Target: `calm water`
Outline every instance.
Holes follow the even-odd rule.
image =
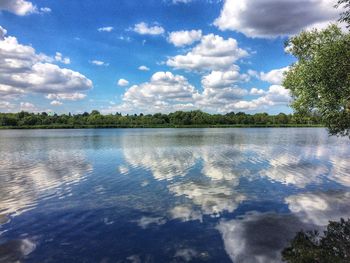
[[[134,129],[78,130],[1,130],[0,136],[0,262],[193,262],[226,262],[261,263],[280,262],[280,251],[299,229],[321,229],[328,221],[350,216],[350,139],[329,137],[325,129],[309,129]]]

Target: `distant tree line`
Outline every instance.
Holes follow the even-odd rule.
[[[0,127],[35,127],[49,128],[62,127],[72,128],[87,127],[169,127],[192,126],[204,126],[208,127],[213,126],[237,125],[248,126],[293,126],[304,125],[306,126],[322,124],[321,118],[316,114],[308,115],[288,114],[280,113],[276,115],[270,115],[266,113],[247,114],[243,112],[222,114],[210,114],[198,110],[194,111],[177,111],[173,113],[165,114],[160,113],[152,114],[145,114],[123,115],[119,113],[104,115],[95,109],[91,113],[85,112],[81,114],[49,114],[45,112],[39,113],[31,113],[22,111],[18,113],[0,113]]]

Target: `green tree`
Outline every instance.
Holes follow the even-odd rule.
[[[334,135],[350,135],[350,35],[341,31],[336,25],[332,25],[325,29],[320,31],[319,30],[305,31],[289,39],[286,44],[287,51],[295,56],[297,60],[286,74],[283,85],[290,90],[293,97],[292,107],[299,113],[303,114],[317,112],[329,129],[329,132]]]
[[[337,7],[342,6],[346,9],[345,10],[341,15],[340,21],[348,24],[347,26],[349,29],[350,25],[350,0],[338,0],[338,2]]]

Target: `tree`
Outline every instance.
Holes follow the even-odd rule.
[[[338,2],[337,7],[342,6],[346,9],[345,10],[341,15],[341,17],[339,21],[344,22],[348,24],[347,26],[349,29],[350,25],[350,0],[338,0]]]
[[[340,28],[335,25],[332,25],[321,31],[315,29],[311,31],[305,31],[289,39],[286,44],[286,50],[297,58],[297,62],[292,65],[286,74],[283,84],[286,88],[290,90],[293,98],[292,107],[299,113],[304,114],[306,113],[311,114],[317,112],[329,129],[330,134],[335,135],[350,135],[350,34],[342,32]]]
[[[289,263],[341,263],[350,262],[350,218],[346,221],[341,218],[339,222],[330,221],[326,230],[322,236],[316,231],[307,232],[299,231],[291,242],[290,246],[284,249],[282,253],[283,260]]]

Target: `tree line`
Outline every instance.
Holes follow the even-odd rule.
[[[119,113],[104,115],[95,109],[91,113],[85,112],[81,114],[49,114],[45,112],[39,113],[31,113],[22,111],[18,113],[0,113],[0,127],[25,127],[51,128],[60,127],[74,128],[85,127],[168,127],[191,126],[223,126],[227,125],[258,126],[295,126],[302,125],[309,126],[322,124],[321,118],[316,114],[310,115],[288,114],[280,113],[276,115],[270,115],[266,113],[247,114],[243,112],[236,113],[232,112],[225,114],[211,114],[203,112],[199,110],[193,111],[178,111],[167,114],[158,113],[154,114],[145,114],[123,115]]]

